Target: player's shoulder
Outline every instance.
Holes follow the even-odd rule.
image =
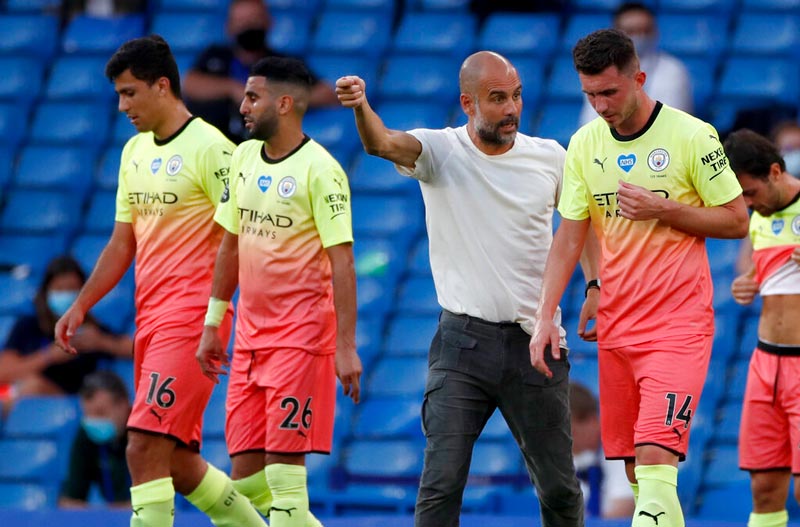
[[[231,146],[231,151],[235,145],[225,136],[223,132],[213,125],[207,122],[200,117],[194,116],[188,124],[185,131],[189,135],[195,138],[205,141],[197,146],[202,149],[210,143],[219,143]]]
[[[711,124],[682,110],[670,106],[663,103],[659,117],[663,120],[659,129],[672,134],[677,130],[681,131],[683,136],[689,141],[693,141],[698,134],[708,135],[719,143],[719,135]]]
[[[301,159],[317,168],[330,168],[342,171],[341,165],[334,155],[323,146],[312,138],[309,137],[306,143],[299,149],[297,153]]]

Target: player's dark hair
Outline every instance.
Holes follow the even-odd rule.
[[[128,391],[123,380],[118,375],[113,372],[104,370],[99,370],[90,374],[85,377],[79,392],[79,396],[84,399],[91,399],[98,391],[104,391],[108,392],[117,400],[129,401]]]
[[[746,173],[755,178],[766,180],[769,176],[770,168],[773,163],[779,163],[781,170],[786,169],[784,160],[775,144],[763,136],[749,129],[740,129],[728,135],[724,143],[724,149],[731,168],[737,176],[741,173]]]
[[[251,67],[250,75],[264,77],[269,81],[286,83],[307,89],[310,89],[312,85],[312,78],[308,69],[302,61],[298,59],[290,57],[285,57],[272,56],[261,59]]]
[[[578,41],[573,49],[573,61],[576,71],[588,75],[595,75],[600,73],[610,66],[616,66],[620,72],[627,72],[638,60],[632,40],[621,31],[614,29],[602,29],[593,32]]]
[[[168,44],[161,36],[153,35],[133,39],[122,44],[109,60],[105,68],[105,75],[112,82],[125,71],[129,69],[134,77],[145,82],[151,86],[160,78],[165,77],[169,80],[172,93],[177,98],[181,98],[180,76],[177,64]]]
[[[613,13],[613,19],[616,24],[618,18],[630,12],[635,12],[639,11],[644,12],[651,16],[653,18],[655,18],[655,14],[653,10],[645,4],[641,2],[624,2],[615,9]]]
[[[574,381],[569,383],[570,403],[570,410],[572,419],[579,422],[583,422],[599,414],[597,398],[594,395],[587,387]]]

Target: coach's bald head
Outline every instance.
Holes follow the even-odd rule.
[[[461,93],[470,94],[475,94],[479,86],[480,81],[490,76],[497,76],[504,77],[510,75],[516,75],[516,70],[509,60],[496,52],[488,51],[479,51],[467,57],[462,64],[459,75],[459,85]]]

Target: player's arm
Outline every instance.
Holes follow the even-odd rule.
[[[647,220],[656,219],[676,229],[698,237],[731,238],[742,238],[748,234],[749,217],[744,199],[741,194],[732,200],[719,206],[703,207],[692,206],[668,199],[645,188],[620,180],[618,190],[618,202],[621,216],[631,220]]]
[[[326,251],[331,263],[334,300],[337,324],[336,372],[344,390],[344,394],[350,396],[353,401],[358,403],[360,399],[360,378],[362,371],[362,365],[356,349],[355,332],[357,311],[355,270],[352,243],[345,243],[328,247]]]
[[[577,331],[580,337],[587,341],[597,341],[596,326],[587,330],[587,325],[590,320],[595,320],[599,304],[600,288],[599,276],[600,244],[593,230],[589,227],[579,260],[586,284],[585,299],[581,309]]]
[[[132,263],[136,253],[136,242],[132,224],[124,222],[117,221],[109,241],[101,253],[89,278],[82,288],[74,303],[58,321],[55,328],[55,338],[57,345],[70,353],[77,354],[77,350],[69,343],[71,338],[82,324],[86,313],[119,282]]]
[[[367,101],[365,81],[357,76],[346,76],[338,79],[336,83],[336,93],[342,105],[353,109],[359,135],[365,150],[369,154],[381,157],[401,166],[413,168],[417,159],[422,151],[422,144],[413,136],[405,132],[387,128],[383,122]]]
[[[545,362],[545,348],[549,347],[554,358],[560,360],[560,339],[559,328],[553,321],[559,303],[582,252],[590,222],[589,218],[582,220],[571,220],[563,218],[556,233],[546,261],[541,294],[535,319],[534,330],[530,345],[531,364],[539,371],[548,377],[552,377],[552,373]]]

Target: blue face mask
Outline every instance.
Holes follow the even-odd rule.
[[[84,417],[81,424],[91,441],[97,444],[106,444],[110,442],[116,437],[117,433],[116,427],[111,420],[103,418],[96,418]]]
[[[66,290],[61,291],[49,291],[47,294],[47,303],[49,308],[56,316],[61,317],[74,302],[78,295],[78,291]]]
[[[785,152],[782,156],[785,162],[786,167],[786,171],[792,175],[796,178],[800,178],[800,149],[796,149]]]

